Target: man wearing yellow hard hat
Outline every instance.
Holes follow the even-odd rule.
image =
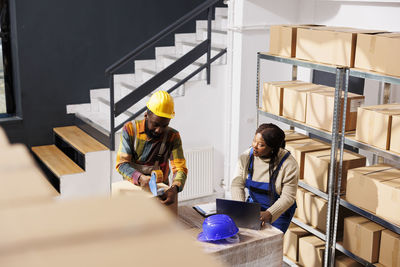
[[[119,148],[117,155],[116,169],[125,179],[140,187],[147,187],[149,183],[151,173],[155,174],[157,178],[157,183],[169,184],[168,178],[169,172],[169,160],[172,166],[173,178],[172,185],[165,191],[163,203],[168,205],[174,203],[178,192],[182,190],[187,177],[187,172],[186,163],[183,152],[181,139],[178,131],[168,126],[170,121],[175,116],[173,98],[165,91],[158,91],[151,96],[147,104],[147,109],[143,120],[126,123],[123,128]]]

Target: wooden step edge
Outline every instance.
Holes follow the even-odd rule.
[[[67,126],[63,127],[57,127],[52,130],[66,142],[83,154],[91,152],[103,151],[108,150],[108,148],[91,136],[76,126]]]
[[[59,149],[54,145],[45,145],[43,146],[36,146],[31,148],[35,154],[50,170],[52,172],[59,178],[62,176],[72,174],[82,173],[85,171],[81,168],[67,156]]]

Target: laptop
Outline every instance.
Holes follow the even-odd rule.
[[[231,217],[235,223],[239,227],[248,228],[257,230],[261,230],[261,226],[260,215],[261,207],[259,203],[252,203],[240,201],[231,200],[223,199],[218,199],[217,197],[216,202],[217,214],[225,214]]]

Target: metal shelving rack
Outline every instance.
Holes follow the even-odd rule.
[[[290,58],[276,56],[266,53],[257,53],[257,81],[256,96],[257,118],[257,126],[259,121],[259,116],[265,116],[287,124],[292,128],[296,127],[307,132],[331,141],[331,152],[330,167],[328,181],[328,193],[322,192],[300,181],[299,186],[327,200],[328,200],[327,213],[327,231],[325,235],[311,227],[294,218],[294,223],[325,241],[325,249],[324,266],[334,266],[335,251],[338,250],[357,261],[365,266],[375,266],[369,263],[346,250],[337,240],[337,228],[339,207],[344,207],[379,224],[392,231],[400,234],[400,227],[360,208],[349,203],[344,199],[340,197],[339,189],[341,186],[341,174],[343,159],[344,144],[357,148],[369,151],[381,157],[400,162],[400,154],[380,149],[364,143],[357,141],[350,135],[344,134],[340,134],[339,127],[339,122],[342,118],[342,127],[341,132],[344,133],[346,117],[345,111],[343,117],[339,118],[341,109],[340,96],[343,90],[344,99],[343,104],[343,110],[345,110],[347,105],[347,97],[349,76],[375,80],[389,84],[400,84],[400,78],[351,68],[316,63]],[[332,133],[311,127],[303,123],[265,112],[259,109],[260,99],[260,60],[266,60],[289,64],[293,65],[292,74],[294,80],[297,76],[297,66],[313,69],[336,74],[335,94],[334,115],[333,120]],[[335,164],[337,160],[337,152],[339,148],[339,165]],[[336,185],[334,179],[336,172],[338,177]]]

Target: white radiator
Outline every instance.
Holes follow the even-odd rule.
[[[211,195],[213,192],[213,177],[214,173],[213,158],[213,147],[207,147],[201,148],[188,150],[183,153],[185,157],[188,170],[188,176],[183,191],[179,193],[179,200],[187,200]]]

